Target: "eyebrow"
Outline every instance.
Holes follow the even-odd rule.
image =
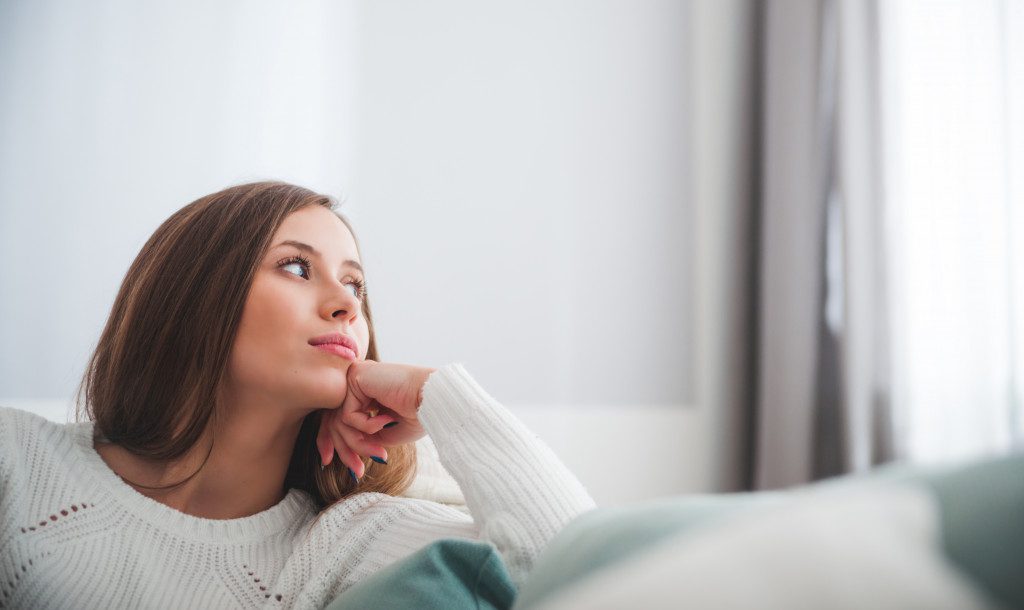
[[[317,249],[310,245],[305,243],[293,240],[286,240],[274,246],[274,248],[289,245],[310,253],[318,258],[322,258],[321,254]],[[362,266],[355,260],[347,259],[342,264],[353,268],[363,273],[364,273]]]

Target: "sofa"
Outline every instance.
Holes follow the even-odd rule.
[[[598,508],[576,518],[550,542],[521,586],[512,584],[498,551],[488,542],[452,539],[438,541],[389,566],[343,593],[328,606],[333,610],[357,608],[478,608],[514,610],[629,608],[926,608],[931,609],[1024,608],[1024,452],[937,466],[887,465],[864,474],[843,476],[781,491],[672,496],[625,507]],[[462,498],[457,486],[436,462],[436,452],[427,440],[421,450],[423,469],[410,494],[458,505]]]

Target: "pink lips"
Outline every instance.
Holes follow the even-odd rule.
[[[329,352],[353,361],[357,359],[355,352],[349,348],[338,344],[320,344],[320,345],[313,346],[323,351]]]
[[[355,341],[350,337],[338,332],[317,337],[309,340],[309,344],[319,349],[354,361],[358,358],[358,347]]]

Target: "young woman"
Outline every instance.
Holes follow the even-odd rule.
[[[0,607],[322,607],[357,581],[433,541],[451,536],[491,541],[502,554],[513,580],[520,583],[540,550],[564,524],[595,505],[585,489],[545,445],[455,363],[436,368],[380,362],[357,239],[332,199],[291,184],[264,182],[236,186],[202,198],[177,211],[156,230],[129,269],[78,392],[78,423],[59,425],[23,411],[0,407]],[[442,463],[461,487],[472,516],[444,504],[400,496],[415,478],[415,441],[429,433]]]

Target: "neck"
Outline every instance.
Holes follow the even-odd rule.
[[[235,408],[225,408],[226,416],[220,421],[209,425],[199,441],[184,456],[171,462],[151,460],[137,456],[116,445],[106,444],[96,449],[112,469],[142,494],[189,515],[212,519],[230,519],[250,516],[271,508],[285,497],[284,483],[288,467],[305,412],[282,409],[279,404],[274,406],[250,404],[239,409],[236,402]],[[150,489],[176,483],[187,478],[182,484],[166,489]]]

